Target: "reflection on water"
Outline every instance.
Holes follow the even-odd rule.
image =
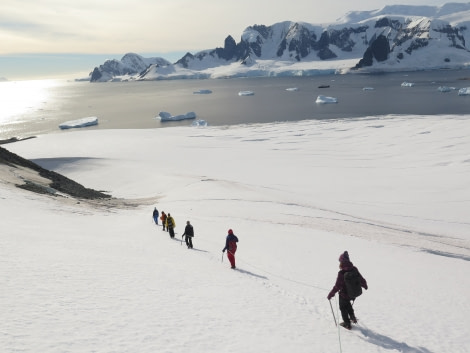
[[[41,109],[41,105],[44,105],[50,97],[51,94],[50,87],[56,87],[62,84],[61,81],[55,80],[33,80],[29,81],[0,82],[0,124],[8,124],[14,119],[21,119],[22,114],[25,114]]]

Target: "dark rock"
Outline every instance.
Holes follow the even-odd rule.
[[[67,194],[73,197],[84,199],[104,199],[111,198],[111,196],[95,190],[87,188],[76,182],[58,173],[43,168],[31,161],[23,158],[1,147],[0,148],[0,164],[5,164],[15,168],[19,166],[28,168],[39,173],[39,175],[51,181],[49,185],[41,185],[26,180],[24,184],[16,186],[31,191],[41,193],[46,193],[50,194],[55,190],[62,193]]]

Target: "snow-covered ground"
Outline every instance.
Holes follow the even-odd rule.
[[[0,170],[0,211],[3,219],[0,240],[0,289],[1,315],[0,346],[2,352],[121,352],[257,352],[352,352],[461,353],[470,351],[470,340],[467,319],[470,314],[470,124],[467,116],[388,116],[384,117],[223,127],[182,127],[148,130],[76,130],[42,136],[3,147],[90,187],[130,200],[121,207],[100,207],[77,201],[38,195],[14,187],[7,181],[20,172],[4,166]],[[334,283],[338,269],[338,256],[346,249],[368,282],[370,288],[353,304],[360,324],[351,331],[336,328],[327,296]],[[236,270],[231,270],[221,251],[229,227],[240,238]],[[175,241],[152,222],[151,215],[154,207],[175,217],[177,234]],[[186,219],[195,226],[194,250],[188,250],[180,241]],[[338,321],[336,296],[331,302]]]

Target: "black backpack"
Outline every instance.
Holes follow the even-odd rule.
[[[359,273],[356,269],[353,269],[353,270],[345,272],[344,275],[344,279],[345,283],[346,291],[348,295],[351,299],[354,299],[362,294],[361,279]]]

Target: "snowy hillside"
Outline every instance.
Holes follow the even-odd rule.
[[[129,80],[148,80],[194,78],[224,78],[254,76],[305,76],[332,73],[365,72],[403,71],[429,69],[453,69],[467,67],[470,63],[470,54],[467,47],[470,37],[470,3],[449,3],[441,6],[419,6],[405,5],[387,6],[380,10],[360,12],[352,12],[339,19],[337,23],[324,25],[285,21],[268,26],[264,25],[256,25],[246,28],[238,43],[231,35],[227,36],[222,47],[200,51],[194,54],[188,53],[174,64],[166,64],[161,60],[139,71],[135,70],[117,74],[113,66],[109,71],[106,65],[95,68],[90,81],[108,81],[112,79]]]
[[[225,127],[66,131],[3,146],[9,150],[94,189],[106,191],[117,199],[94,202],[35,194],[13,186],[32,180],[40,184],[41,178],[27,170],[0,163],[0,211],[2,215],[0,296],[2,324],[0,343],[3,352],[46,353],[116,352],[121,353],[189,352],[324,353],[461,353],[468,352],[470,341],[466,320],[470,312],[469,292],[470,288],[470,182],[470,127],[466,116],[388,116],[384,117]],[[353,304],[360,323],[350,331],[337,329],[327,297],[338,272],[338,256],[346,249],[367,280],[370,288]],[[238,270],[231,270],[222,250],[229,227],[240,239],[236,258]],[[151,220],[154,207],[175,217],[177,234],[174,240]],[[188,250],[180,240],[186,220],[190,220],[195,229],[194,250]],[[338,322],[337,296],[330,302]],[[163,167],[162,155],[148,151],[169,151]]]

